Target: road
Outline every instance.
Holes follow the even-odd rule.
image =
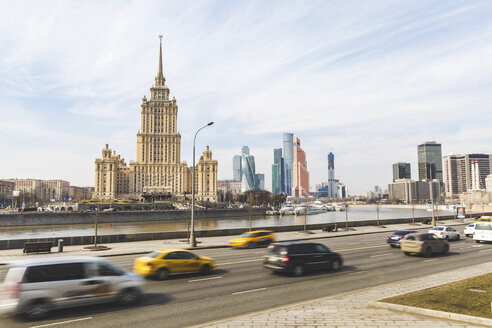
[[[330,249],[341,253],[344,259],[344,266],[341,271],[313,273],[300,277],[291,277],[274,274],[262,267],[262,260],[266,250],[262,248],[244,250],[222,249],[200,250],[195,253],[213,257],[218,264],[218,270],[211,275],[203,276],[196,274],[173,276],[167,281],[148,280],[146,297],[138,306],[131,308],[123,308],[115,304],[108,304],[56,311],[46,320],[35,322],[24,322],[18,319],[5,317],[0,319],[0,327],[51,327],[119,327],[184,327],[311,299],[350,291],[481,263],[492,261],[492,244],[474,244],[470,238],[450,243],[450,254],[446,256],[435,256],[428,258],[417,256],[404,256],[399,249],[390,248],[385,242],[386,234],[372,234],[319,240]],[[131,270],[135,256],[117,256],[107,258],[118,266]],[[3,267],[0,271],[0,280],[6,274]]]

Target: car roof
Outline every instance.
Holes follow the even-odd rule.
[[[189,250],[183,249],[159,249],[157,250],[158,252],[167,253],[177,251],[191,252]]]
[[[284,242],[276,242],[271,244],[273,245],[284,246],[288,246],[302,244],[317,244],[317,243],[306,241],[288,241]]]
[[[84,256],[58,256],[54,257],[48,257],[16,260],[8,262],[8,266],[14,266],[19,267],[35,265],[51,264],[64,263],[84,262],[95,261],[106,261],[103,259],[98,257]]]
[[[448,228],[451,226],[434,226],[436,227],[432,227],[430,230],[438,228],[440,229],[443,228]]]

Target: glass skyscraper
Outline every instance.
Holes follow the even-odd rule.
[[[442,185],[443,181],[442,158],[441,145],[433,141],[429,141],[431,142],[426,142],[418,146],[418,166],[419,180],[429,180],[438,179]]]
[[[282,148],[274,149],[274,163],[272,166],[272,192],[276,194],[282,193],[286,190],[284,189],[285,185],[285,175],[284,160],[282,156],[282,150]]]
[[[291,133],[283,133],[283,143],[284,165],[285,178],[284,185],[284,190],[287,195],[291,195],[292,191],[293,183],[292,178],[293,180],[293,163],[294,157],[293,152],[294,148],[293,141],[294,135]]]
[[[235,155],[233,158],[233,180],[237,181],[241,181],[242,171],[241,159],[241,155]]]
[[[403,162],[400,162],[393,164],[393,182],[400,179],[411,179],[411,170],[410,163]]]

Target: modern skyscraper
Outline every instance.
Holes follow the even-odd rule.
[[[328,197],[334,198],[337,197],[337,183],[335,178],[334,163],[334,155],[331,151],[328,155]]]
[[[250,150],[248,146],[243,146],[241,150],[241,154],[244,155],[250,155]]]
[[[263,174],[256,174],[256,180],[255,182],[256,190],[264,190],[264,185],[265,175]]]
[[[400,162],[393,164],[393,182],[400,179],[411,179],[411,170],[410,163],[403,162]]]
[[[438,179],[442,185],[443,181],[442,160],[441,144],[436,143],[434,140],[429,142],[425,142],[418,146],[418,164],[419,180],[431,180]]]
[[[241,181],[242,171],[241,160],[242,162],[241,155],[234,155],[233,160],[233,180],[237,181]]]
[[[242,160],[241,164],[242,168],[242,176],[241,180],[242,192],[244,192],[252,190],[256,190],[256,180],[255,165],[255,161],[254,156],[250,155],[243,155],[241,156]]]
[[[284,160],[282,157],[282,150],[283,149],[279,148],[274,150],[274,163],[272,166],[272,192],[276,194],[285,192],[285,175]]]
[[[474,189],[485,189],[485,180],[487,176],[492,173],[492,155],[488,154],[467,154],[463,155],[452,155],[444,156],[445,178],[445,190],[446,196],[455,196]],[[474,185],[473,173],[478,174],[478,186]],[[475,165],[471,165],[474,163],[478,163]],[[476,168],[477,172],[474,172]]]
[[[292,196],[297,197],[307,197],[310,195],[309,190],[309,173],[307,167],[306,157],[305,153],[300,146],[300,140],[297,136],[293,136],[293,142],[294,146],[293,151],[294,158],[293,159],[293,179]]]
[[[285,185],[284,189],[287,195],[291,195],[293,184],[293,168],[294,156],[293,152],[294,150],[293,141],[294,135],[291,133],[283,133],[283,147],[284,161],[285,181],[284,185]]]

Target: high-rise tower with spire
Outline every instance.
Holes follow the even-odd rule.
[[[115,186],[106,186],[108,174],[104,174],[102,165],[96,165],[96,179],[95,198],[116,198],[126,190],[129,198],[139,198],[142,194],[163,195],[183,196],[191,192],[191,170],[187,166],[186,162],[181,162],[181,136],[177,129],[177,120],[178,108],[175,97],[170,98],[170,92],[163,73],[162,50],[162,36],[159,36],[160,40],[158,73],[155,78],[155,83],[150,89],[150,96],[149,100],[144,94],[141,105],[141,122],[140,129],[137,134],[137,161],[131,161],[125,171],[126,177],[119,179],[121,185],[127,182],[126,188],[119,188],[117,182]],[[216,201],[216,199],[210,199],[211,195],[216,194],[216,183],[210,183],[212,190],[206,190],[207,197],[202,200]],[[216,176],[217,164],[208,170],[215,170],[213,175]],[[211,151],[207,150],[209,155],[211,161]],[[106,190],[113,189],[111,193]],[[197,198],[201,199],[199,192]],[[122,163],[118,166],[123,168]],[[200,181],[199,175],[196,180]]]

